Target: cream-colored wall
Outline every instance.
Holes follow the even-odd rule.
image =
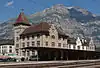
[[[44,47],[53,48],[66,49],[71,49],[78,50],[78,45],[79,47],[80,45],[80,49],[79,50],[83,50],[87,51],[85,50],[90,51],[95,51],[95,49],[90,49],[92,50],[89,49],[90,45],[89,47],[85,46],[84,45],[84,49],[81,47],[83,47],[81,42],[79,38],[78,38],[76,42],[77,44],[76,45],[72,44],[68,44],[67,41],[67,39],[62,39],[64,38],[59,39],[58,37],[58,33],[54,25],[52,24],[51,28],[49,30],[49,36],[48,37],[45,35],[41,35],[40,38],[37,38],[37,36],[34,36],[34,39],[32,39],[32,35],[29,36],[29,41],[26,36],[24,40],[23,39],[19,39],[19,41],[16,41],[16,37],[20,37],[20,34],[28,27],[26,26],[21,26],[23,25],[17,26],[15,28],[15,32],[14,30],[15,36],[15,47],[17,43],[18,44],[19,44],[20,47],[18,48],[19,49],[19,54],[17,54],[23,56],[22,53],[23,50],[21,50],[19,48],[23,48],[22,46],[23,42],[25,43],[25,47],[27,47],[27,42],[31,43],[30,44],[29,47]],[[32,55],[32,51],[31,50],[27,50],[25,51],[26,55],[24,55],[28,57],[27,52],[28,51],[30,51],[30,55]],[[37,41],[40,41],[40,46],[37,46]],[[36,42],[34,44],[36,45],[32,46],[32,41]],[[54,43],[55,41],[55,46],[53,46],[51,45],[53,41]],[[55,39],[54,39],[50,36],[54,35],[55,37]],[[58,46],[58,43],[61,43],[61,47]],[[46,42],[48,42],[48,46],[45,45]],[[75,49],[73,48],[75,45]],[[64,47],[63,45],[64,43]],[[17,33],[18,32],[20,33]]]
[[[35,43],[35,46],[33,47],[37,47],[37,46],[37,44],[36,42],[39,41],[40,41],[40,46],[38,46],[39,47],[43,47],[56,48],[68,49],[73,49],[73,46],[75,46],[75,50],[78,50],[78,46],[80,46],[80,50],[84,50],[86,50],[86,46],[84,46],[84,49],[83,48],[82,44],[79,38],[76,42],[78,43],[75,45],[72,44],[68,45],[67,43],[67,39],[62,40],[64,39],[63,38],[59,39],[58,38],[58,33],[55,27],[54,26],[53,24],[49,30],[49,35],[47,38],[46,35],[39,36],[41,37],[39,38],[38,39],[36,35],[33,40],[31,35],[29,40],[28,41],[26,36],[25,39],[26,40],[22,40],[21,45],[24,41],[26,47],[27,47],[27,42],[30,42],[30,46],[32,46],[32,41],[34,41]],[[50,43],[55,42],[55,46],[50,45],[52,44]],[[53,38],[50,36],[54,35],[55,37],[55,39],[51,39]],[[48,42],[48,46],[45,45],[45,42]],[[58,43],[61,43],[61,47],[58,46]],[[53,28],[54,31],[52,31]],[[64,46],[62,45],[65,44]],[[22,46],[21,48],[23,48]],[[70,48],[69,47],[70,45]],[[87,49],[88,51],[88,48]]]
[[[20,35],[25,29],[29,27],[29,26],[20,25],[18,26],[14,26],[14,40],[15,52],[17,48],[19,53],[18,55],[21,55],[21,49],[20,51],[21,46],[21,42]],[[16,44],[20,45],[18,46],[20,47],[16,47]],[[18,36],[19,40],[17,42],[17,38]]]
[[[89,46],[84,46],[84,50],[82,47],[82,43],[79,37],[78,37],[76,41],[76,48],[78,51],[78,46],[80,46],[80,50],[91,51],[95,51],[95,45],[94,45],[92,40],[92,44],[87,45]],[[91,39],[90,42],[91,44]],[[85,41],[86,43],[86,40]]]
[[[14,45],[2,45],[1,44],[0,49],[1,53],[0,54],[3,55],[3,51],[5,50],[5,54],[8,55],[6,54],[10,54],[9,50],[12,50],[12,54],[15,54],[15,49]],[[12,48],[9,47],[11,46]]]

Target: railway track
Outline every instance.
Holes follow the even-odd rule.
[[[100,60],[77,60],[75,61],[41,61],[35,62],[37,61],[29,62],[16,63],[12,63],[6,64],[8,63],[2,64],[0,64],[0,68],[79,68],[89,66],[95,66],[93,65],[97,66],[100,65]]]

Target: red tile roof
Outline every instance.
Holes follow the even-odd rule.
[[[30,25],[28,20],[24,14],[24,12],[21,12],[16,20],[15,24],[14,25],[22,24],[25,25]]]
[[[42,22],[39,24],[30,26],[29,28],[25,29],[25,31],[21,34],[23,35],[24,34],[28,34],[38,32],[47,32],[51,26],[47,23],[46,22]]]

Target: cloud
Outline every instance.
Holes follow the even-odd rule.
[[[6,7],[11,6],[13,5],[14,1],[10,1],[5,4]]]

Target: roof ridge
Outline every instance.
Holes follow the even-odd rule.
[[[16,21],[14,25],[22,24],[25,25],[30,25],[30,24],[27,18],[24,14],[24,12],[21,12],[16,20]]]

